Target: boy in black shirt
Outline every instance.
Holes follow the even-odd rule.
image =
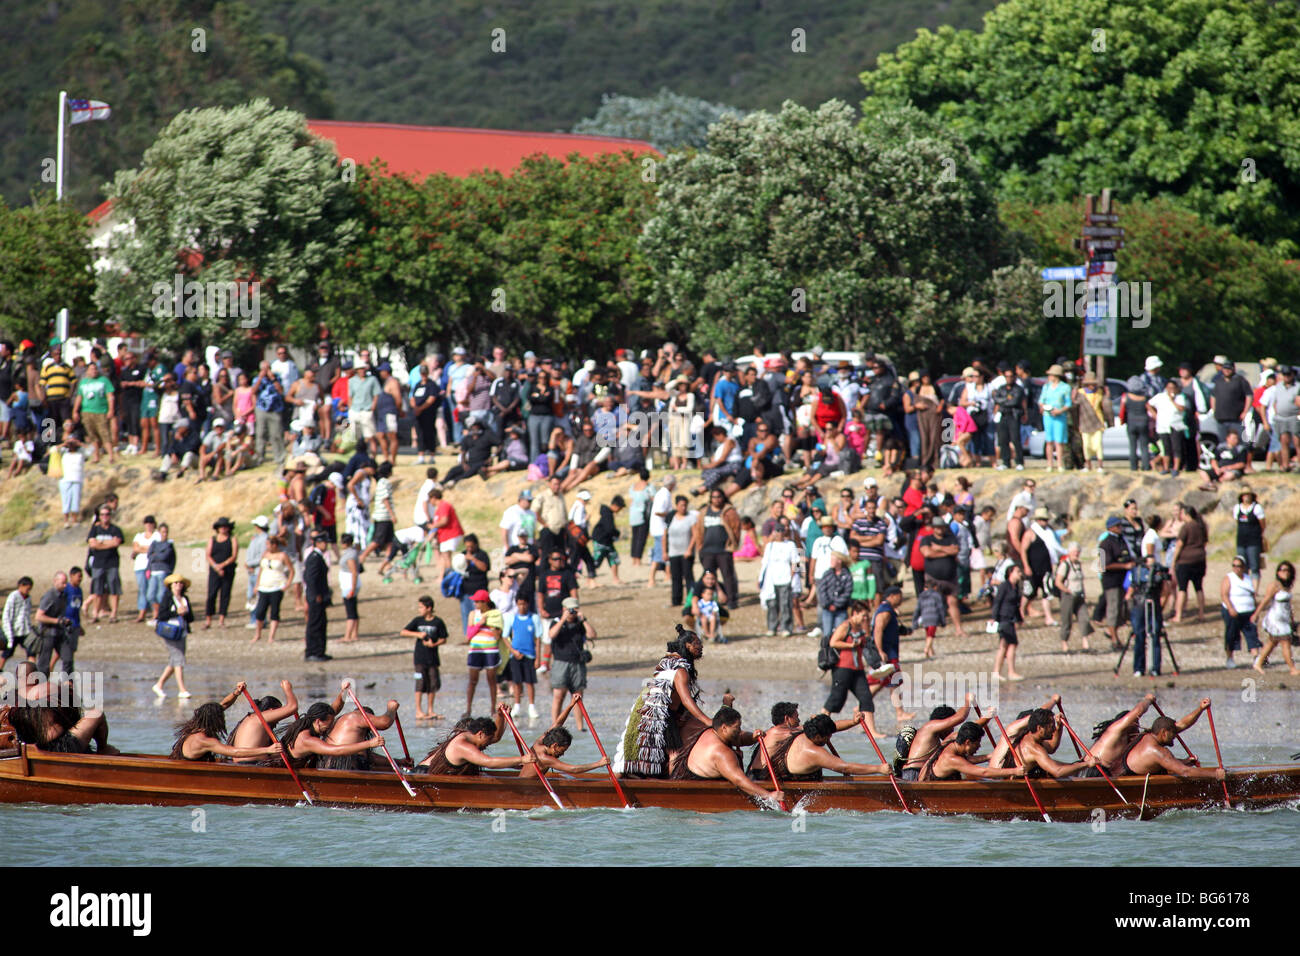
[[[426,594],[418,599],[421,611],[400,633],[404,636],[416,638],[414,653],[416,719],[442,719],[442,715],[434,711],[435,692],[440,689],[440,656],[437,648],[448,641],[448,632],[442,619],[434,614],[434,600]],[[428,711],[421,710],[421,697],[428,694]]]
[[[599,518],[592,531],[593,549],[593,570],[598,569],[603,561],[608,560],[614,585],[623,585],[618,572],[619,558],[615,543],[620,534],[615,524],[615,515],[623,510],[627,503],[621,496],[615,495],[609,505],[600,505],[599,510]]]

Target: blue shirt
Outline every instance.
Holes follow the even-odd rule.
[[[541,629],[541,622],[538,614],[524,615],[513,612],[506,616],[504,623],[512,647],[527,657],[536,658],[536,636]]]
[[[735,415],[735,401],[740,389],[739,385],[722,376],[717,382],[714,391],[714,396],[718,398],[728,414]]]
[[[283,397],[276,388],[274,376],[259,380],[263,383],[257,388],[256,409],[264,411],[273,412],[283,410]]]
[[[65,615],[72,623],[73,627],[80,627],[80,611],[83,600],[82,588],[70,584],[65,585],[64,593],[66,604]]]

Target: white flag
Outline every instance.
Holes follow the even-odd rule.
[[[108,104],[100,101],[81,99],[69,99],[67,102],[71,112],[70,124],[74,125],[93,120],[107,120],[111,114],[111,110]]]

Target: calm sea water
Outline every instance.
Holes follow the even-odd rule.
[[[1300,809],[1294,806],[1249,813],[1239,811],[1173,812],[1147,822],[1109,821],[1101,832],[1089,823],[991,822],[968,818],[934,818],[840,812],[793,817],[775,812],[702,814],[654,809],[565,811],[543,808],[494,816],[480,813],[412,814],[304,807],[58,807],[32,804],[0,806],[0,832],[9,865],[339,865],[377,863],[392,865],[809,865],[841,862],[877,865],[1023,865],[1030,859],[1082,865],[1268,866],[1300,864]],[[1263,690],[1254,703],[1217,693],[1215,716],[1227,764],[1284,763],[1300,746],[1296,694]],[[147,689],[153,676],[122,665],[108,673],[105,693],[114,742],[125,749],[154,752],[168,749],[171,725],[189,711],[173,698],[157,705]],[[731,682],[742,712],[757,717],[778,700],[800,700],[806,713],[815,712],[826,686],[799,682]],[[639,682],[633,678],[602,678],[586,702],[610,752]],[[1065,701],[1074,726],[1080,730],[1126,706],[1136,695],[1108,691],[1072,692]],[[392,695],[410,711],[409,677],[396,675],[379,678],[361,697],[377,709]],[[875,761],[862,734],[839,734],[836,745],[847,760]],[[323,698],[338,686],[318,674],[294,682],[301,701]],[[1185,737],[1204,762],[1214,758],[1205,718]],[[443,731],[411,726],[405,727],[412,753],[423,754]],[[1195,703],[1192,692],[1164,691],[1161,703],[1170,714],[1184,714]],[[1040,688],[1015,688],[1022,700],[1004,696],[1001,710],[1013,713],[1043,698]],[[583,763],[599,756],[588,735],[578,733],[568,759]],[[235,679],[210,675],[193,681],[195,694],[216,694]],[[463,702],[462,685],[440,695],[439,709],[454,714]],[[385,734],[395,752],[400,750],[395,731]],[[246,709],[237,703],[229,713],[236,720]],[[722,685],[706,681],[706,688],[717,696]],[[881,728],[893,728],[892,716],[881,718]]]

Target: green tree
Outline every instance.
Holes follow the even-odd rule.
[[[113,235],[108,252],[114,267],[101,273],[95,298],[104,311],[134,327],[146,329],[153,340],[168,347],[196,337],[212,344],[240,345],[253,327],[293,341],[310,341],[316,329],[313,313],[318,304],[317,276],[335,256],[342,254],[356,233],[354,189],[343,181],[332,144],[310,135],[302,115],[258,99],[244,106],[187,111],[177,115],[145,153],[141,168],[121,171],[109,188],[116,216],[133,227]],[[210,285],[255,280],[260,283],[259,315],[224,316],[207,311],[177,320],[167,297],[177,277]]]
[[[907,109],[881,114],[869,130],[859,129],[849,106],[833,100],[812,112],[788,101],[779,114],[755,113],[742,120],[725,119],[711,130],[707,152],[671,155],[660,168],[659,204],[641,243],[654,274],[656,303],[697,346],[746,353],[759,341],[766,349],[824,347],[873,348],[904,362],[959,362],[971,348],[989,349],[1041,320],[1041,305],[1031,309],[1036,278],[998,222],[994,200],[962,143],[919,112]]]
[[[646,141],[662,152],[689,147],[702,147],[707,143],[708,128],[725,116],[743,117],[745,112],[734,107],[676,94],[663,87],[655,96],[642,98],[620,95],[603,95],[601,106],[594,116],[579,121],[571,132],[640,139]]]
[[[0,199],[0,331],[15,342],[25,337],[42,343],[52,331],[57,311],[68,307],[72,330],[79,332],[97,331],[100,317],[93,303],[94,281],[87,219],[67,204],[55,203],[52,192],[34,196],[31,205],[10,209]]]
[[[862,107],[867,117],[907,102],[938,118],[968,142],[1002,197],[1040,203],[1067,200],[1108,186],[1129,199],[1175,197],[1210,221],[1293,257],[1300,248],[1300,91],[1300,73],[1295,68],[1300,5],[1258,0],[1007,0],[985,16],[982,33],[943,27],[936,33],[924,30],[861,77],[869,95]]]
[[[1127,247],[1117,253],[1116,277],[1121,281],[1151,282],[1150,326],[1135,328],[1129,320],[1119,320],[1117,368],[1140,369],[1144,356],[1158,354],[1168,363],[1186,359],[1200,364],[1222,351],[1253,359],[1271,353],[1284,361],[1295,354],[1295,330],[1300,327],[1300,263],[1284,260],[1271,249],[1240,237],[1224,227],[1209,225],[1193,213],[1165,200],[1119,204]],[[1082,255],[1071,247],[1083,218],[1082,202],[1038,205],[1009,200],[1000,207],[1003,221],[1030,241],[1034,259],[1044,267],[1080,263]],[[1078,351],[1080,321],[1063,316],[1044,320],[1046,335],[1023,344],[1025,353],[1041,362]]]
[[[370,169],[360,171],[357,194],[360,205],[360,242],[329,266],[323,278],[323,320],[345,341],[451,342],[578,349],[618,337],[620,343],[635,344],[651,333],[650,271],[635,242],[654,202],[654,184],[643,178],[643,161],[629,153],[586,158],[573,154],[565,161],[542,156],[530,157],[508,175],[489,171],[459,178],[438,174],[420,182]]]

